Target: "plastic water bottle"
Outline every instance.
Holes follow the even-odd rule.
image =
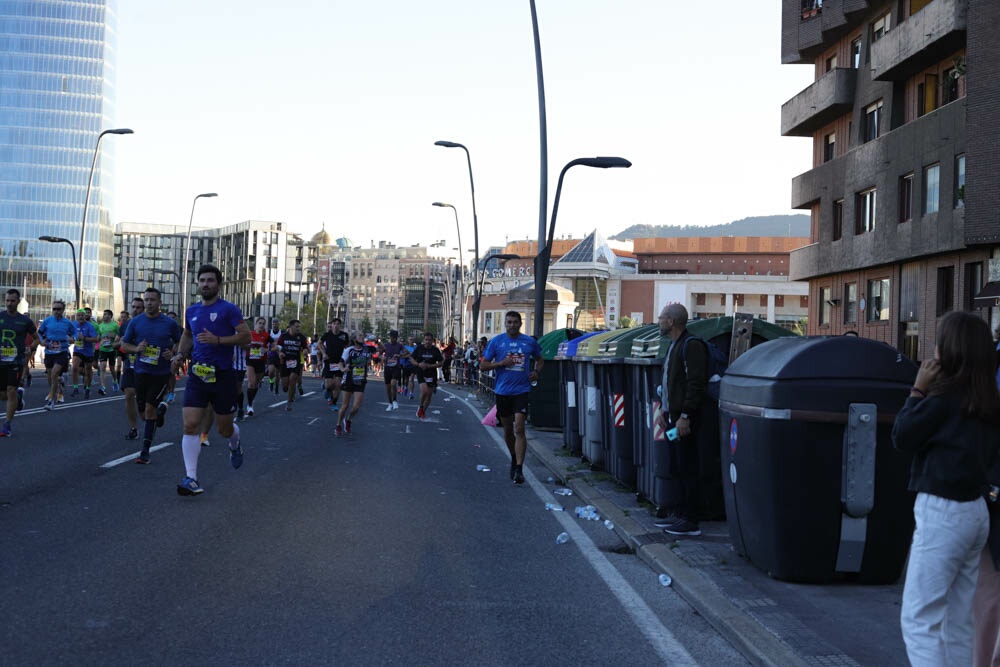
[[[565,532],[561,532],[555,540],[557,544],[563,544],[567,543],[570,539],[569,535]]]
[[[609,530],[613,530],[614,528],[614,523],[610,520],[605,520],[604,523],[605,527]]]
[[[481,464],[480,464],[476,466],[476,470],[480,472],[490,472],[491,470],[488,466]]]
[[[563,487],[553,490],[553,494],[561,496],[570,496],[574,494],[571,489]]]
[[[665,587],[669,587],[672,583],[672,580],[670,576],[664,573],[659,575],[658,579],[660,584]]]
[[[530,382],[530,386],[535,389],[538,385],[538,381],[536,380]]]
[[[675,441],[679,438],[678,429],[674,427],[666,431],[665,435],[669,441]]]
[[[545,509],[549,511],[560,511],[560,512],[564,511],[564,507],[556,503],[549,502],[545,504]]]

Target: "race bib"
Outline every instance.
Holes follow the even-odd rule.
[[[329,363],[329,370],[332,371],[339,371],[340,369],[339,364],[335,362],[331,362],[333,363]]]
[[[258,347],[250,347],[249,358],[252,359],[259,359],[263,358],[263,348],[258,346]]]
[[[62,351],[62,342],[58,341],[48,340],[46,343],[46,351],[57,353]]]
[[[216,368],[212,365],[200,363],[196,363],[193,367],[193,374],[204,382],[207,383],[216,383]]]
[[[134,366],[137,356],[135,353],[131,353],[127,355],[128,361],[129,364]]]
[[[387,366],[390,367],[394,367],[398,365],[398,361],[396,358],[392,358],[387,361]]]
[[[160,354],[160,348],[153,346],[146,346],[144,350],[143,350],[139,359],[148,365],[158,365]]]
[[[353,367],[352,370],[352,377],[355,381],[364,380],[365,378],[365,367]]]
[[[16,361],[17,355],[17,348],[13,346],[9,347],[4,347],[0,348],[0,362],[10,363]]]
[[[293,369],[297,367],[298,365],[298,360],[296,359],[289,359],[285,361],[286,368]]]
[[[525,369],[524,360],[525,362],[525,354],[511,354],[512,357],[515,363],[508,370],[515,371],[524,371]]]
[[[101,343],[102,347],[110,347],[112,343],[113,339],[113,338],[109,336],[106,336],[101,339]]]

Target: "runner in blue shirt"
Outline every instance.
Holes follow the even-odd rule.
[[[523,465],[527,445],[525,433],[525,425],[529,394],[532,382],[537,382],[543,363],[540,346],[533,337],[520,333],[522,321],[519,312],[511,311],[505,314],[505,333],[495,336],[487,345],[481,363],[481,370],[497,369],[495,388],[497,417],[501,419],[504,430],[504,438],[511,455],[511,479],[517,484],[524,484]]]
[[[79,309],[76,314],[76,319],[74,323],[74,347],[72,365],[72,372],[73,390],[71,396],[79,396],[79,377],[82,366],[84,378],[84,386],[85,400],[90,398],[90,386],[93,375],[93,364],[95,356],[95,343],[99,342],[100,338],[96,328],[87,318],[87,309]]]
[[[248,345],[251,341],[251,333],[238,306],[218,297],[224,277],[216,266],[204,265],[198,269],[197,278],[202,301],[187,308],[185,320],[186,325],[174,364],[189,356],[191,361],[183,405],[184,434],[181,445],[187,474],[177,488],[178,494],[186,496],[202,494],[203,490],[197,480],[197,466],[200,453],[200,425],[206,408],[211,404],[215,411],[217,432],[228,440],[231,464],[238,469],[243,463],[243,450],[240,443],[239,428],[234,422],[237,396],[237,376],[233,369],[234,346]]]
[[[55,300],[52,305],[52,315],[44,319],[39,328],[39,335],[45,350],[44,362],[46,370],[49,387],[45,405],[45,410],[53,410],[57,400],[62,400],[60,389],[61,374],[69,367],[69,347],[74,337],[75,327],[72,321],[64,317],[65,303],[61,300]]]
[[[177,322],[160,311],[161,293],[155,287],[147,287],[143,297],[145,311],[130,321],[122,341],[122,349],[127,353],[136,353],[134,365],[136,394],[139,410],[143,413],[144,425],[142,449],[135,463],[150,464],[150,448],[156,427],[163,427],[167,406],[165,398],[169,378],[172,374],[171,359],[182,334]]]

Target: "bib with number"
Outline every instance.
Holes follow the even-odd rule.
[[[58,341],[48,340],[46,344],[46,350],[52,352],[57,352],[57,353],[62,351],[62,342]]]
[[[339,371],[340,369],[339,365],[337,362],[333,362],[329,364],[329,370],[332,371]]]
[[[158,365],[160,354],[160,347],[146,346],[139,358],[144,363],[148,365]]]
[[[200,363],[196,363],[193,367],[193,371],[194,375],[204,382],[207,383],[216,383],[216,368],[212,365]]]
[[[356,381],[361,381],[365,380],[365,367],[363,366],[360,367],[356,366],[352,368],[352,378]]]
[[[523,354],[512,353],[514,364],[508,370],[515,371],[524,371],[525,367],[524,363],[525,359],[525,355]]]
[[[249,353],[249,359],[259,359],[263,358],[263,348],[259,346],[251,346]]]
[[[285,363],[286,364],[286,368],[293,369],[297,367],[298,365],[298,360],[296,359],[287,359]]]
[[[393,358],[387,361],[387,366],[389,367],[393,367],[397,366],[398,362],[397,358]]]
[[[17,355],[17,348],[13,346],[8,347],[4,347],[0,348],[0,362],[9,363],[16,361]]]

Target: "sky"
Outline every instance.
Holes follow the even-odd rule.
[[[108,138],[117,144],[116,220],[187,225],[195,194],[217,191],[219,197],[197,201],[194,226],[218,227],[251,219],[278,220],[307,237],[321,229],[365,247],[382,239],[403,246],[445,240],[448,248],[458,246],[453,211],[430,206],[435,200],[456,205],[466,258],[474,245],[468,165],[463,151],[434,146],[436,139],[465,143],[471,154],[481,250],[510,241],[538,238],[540,169],[538,98],[529,0],[386,0],[366,2],[335,0],[174,0],[120,3],[117,67],[117,125],[134,129],[135,135]],[[780,65],[780,2],[724,0],[711,4],[672,0],[537,0],[548,126],[548,212],[562,166],[577,157],[620,156],[634,163],[630,169],[573,168],[564,179],[555,236],[581,238],[595,229],[608,237],[634,224],[709,225],[754,216],[803,212],[789,210],[791,179],[811,166],[810,140],[780,136],[780,106],[812,82],[811,66]]]

